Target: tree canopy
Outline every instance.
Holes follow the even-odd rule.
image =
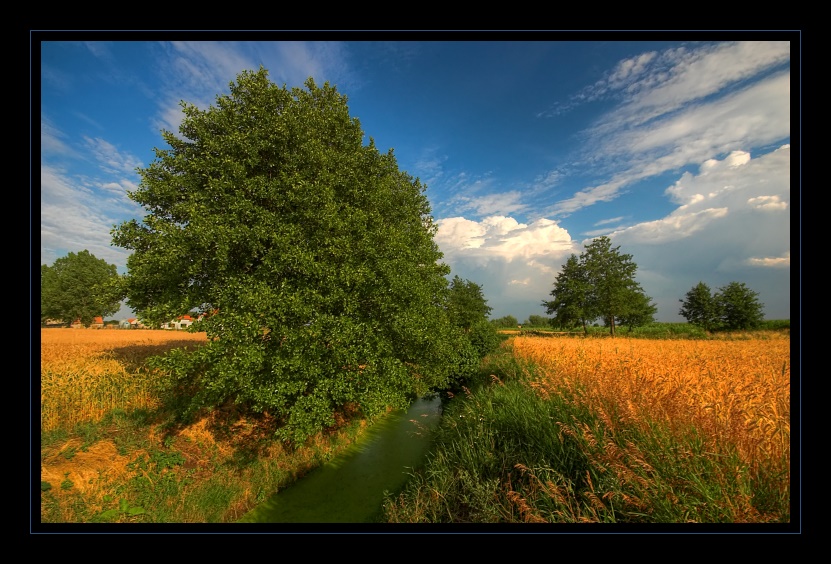
[[[481,286],[469,280],[464,280],[455,275],[450,284],[448,305],[451,321],[466,331],[470,331],[474,324],[486,319],[492,310],[484,296]]]
[[[64,257],[56,259],[52,266],[41,265],[41,323],[51,318],[69,323],[79,320],[86,326],[90,325],[97,316],[103,317],[116,313],[120,308],[122,296],[119,284],[121,279],[114,264],[108,264],[105,260],[97,258],[86,249],[77,253],[70,252]]]
[[[193,391],[191,410],[231,401],[277,416],[280,435],[298,441],[334,423],[336,413],[352,405],[370,417],[390,407],[405,407],[413,397],[445,386],[453,379],[476,370],[476,356],[467,338],[451,323],[446,306],[449,271],[434,240],[436,230],[423,184],[399,168],[392,149],[381,154],[370,137],[367,144],[358,119],[350,116],[346,98],[327,82],[320,88],[310,77],[303,88],[278,87],[269,80],[267,70],[246,71],[205,111],[182,101],[184,117],[177,136],[166,130],[161,135],[170,148],[155,150],[156,160],[140,171],[141,183],[129,196],[147,210],[143,221],[127,221],[113,229],[113,243],[133,251],[128,260],[127,299],[138,314],[166,319],[195,309],[214,312],[192,328],[209,333],[208,343],[196,351],[171,353],[163,362]]]
[[[554,314],[553,323],[566,327],[580,324],[586,332],[587,325],[597,318],[602,318],[613,337],[618,324],[625,324],[631,328],[651,323],[656,309],[635,278],[637,267],[630,254],[620,253],[620,247],[612,247],[610,238],[602,236],[590,241],[579,258],[572,253],[556,278],[551,294],[553,300],[541,302],[548,314]]]
[[[469,280],[462,279],[455,275],[450,284],[448,295],[448,310],[451,322],[461,329],[473,346],[479,359],[498,348],[500,341],[498,331],[494,325],[487,320],[492,309],[487,303],[481,286]]]
[[[551,320],[546,317],[538,315],[530,315],[528,319],[526,324],[530,326],[537,327],[546,327],[550,325]]]
[[[542,305],[546,307],[546,314],[553,314],[552,324],[564,328],[569,328],[580,325],[586,333],[588,323],[597,317],[597,314],[590,311],[590,298],[591,288],[587,277],[588,273],[583,267],[578,256],[572,253],[556,277],[552,293],[553,301],[543,301]]]
[[[720,324],[720,317],[719,308],[714,296],[709,286],[703,282],[700,282],[688,291],[683,299],[678,300],[683,303],[679,311],[679,315],[683,316],[689,323],[700,327],[706,331],[710,331],[716,329]]]
[[[515,328],[519,325],[517,318],[511,315],[507,315],[500,318],[490,320],[490,323],[499,328]]]
[[[758,328],[764,320],[763,305],[758,299],[758,293],[752,290],[743,283],[733,281],[713,292],[706,283],[700,282],[689,291],[681,301],[682,306],[679,312],[689,323],[699,326],[707,331],[720,330],[742,330]]]

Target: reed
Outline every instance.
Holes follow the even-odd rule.
[[[492,383],[453,401],[447,410],[428,460],[399,495],[385,499],[385,511],[390,522],[450,523],[471,522],[576,524],[587,523],[790,523],[790,342],[787,334],[763,332],[759,334],[724,335],[717,339],[668,339],[515,336],[504,344],[501,353],[489,356],[482,368],[491,374]]]

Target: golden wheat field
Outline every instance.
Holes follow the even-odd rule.
[[[153,408],[156,400],[153,392],[153,378],[144,365],[147,357],[163,353],[172,348],[205,343],[207,334],[162,330],[123,330],[51,328],[41,330],[41,431],[47,431],[88,421],[98,421],[106,412],[115,409]]]
[[[782,472],[790,474],[790,336],[785,334],[760,332],[757,336],[718,340],[665,340],[586,338],[518,337],[512,339],[513,355],[536,363],[532,386],[544,395],[566,392],[598,413],[608,428],[614,430],[622,423],[641,425],[659,423],[679,432],[694,428],[708,441],[713,452],[719,452],[726,444],[735,446],[743,460],[752,467],[761,461],[780,463]]]

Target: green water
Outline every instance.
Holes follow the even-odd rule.
[[[408,410],[388,414],[371,426],[360,440],[342,455],[313,471],[290,487],[277,493],[240,519],[239,523],[368,523],[377,522],[382,516],[382,505],[385,492],[395,493],[405,484],[412,469],[420,464],[429,447],[431,430],[438,424],[441,408],[440,398],[418,399]]]

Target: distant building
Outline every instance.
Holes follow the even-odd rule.
[[[92,328],[104,328],[104,321],[102,316],[95,316],[93,320],[89,327]],[[70,324],[70,327],[75,328],[85,328],[84,324],[82,323],[80,319],[76,319],[73,323]]]
[[[193,324],[195,320],[190,315],[186,314],[187,315],[180,316],[176,319],[166,323],[162,324],[161,329],[184,329],[188,327]]]

